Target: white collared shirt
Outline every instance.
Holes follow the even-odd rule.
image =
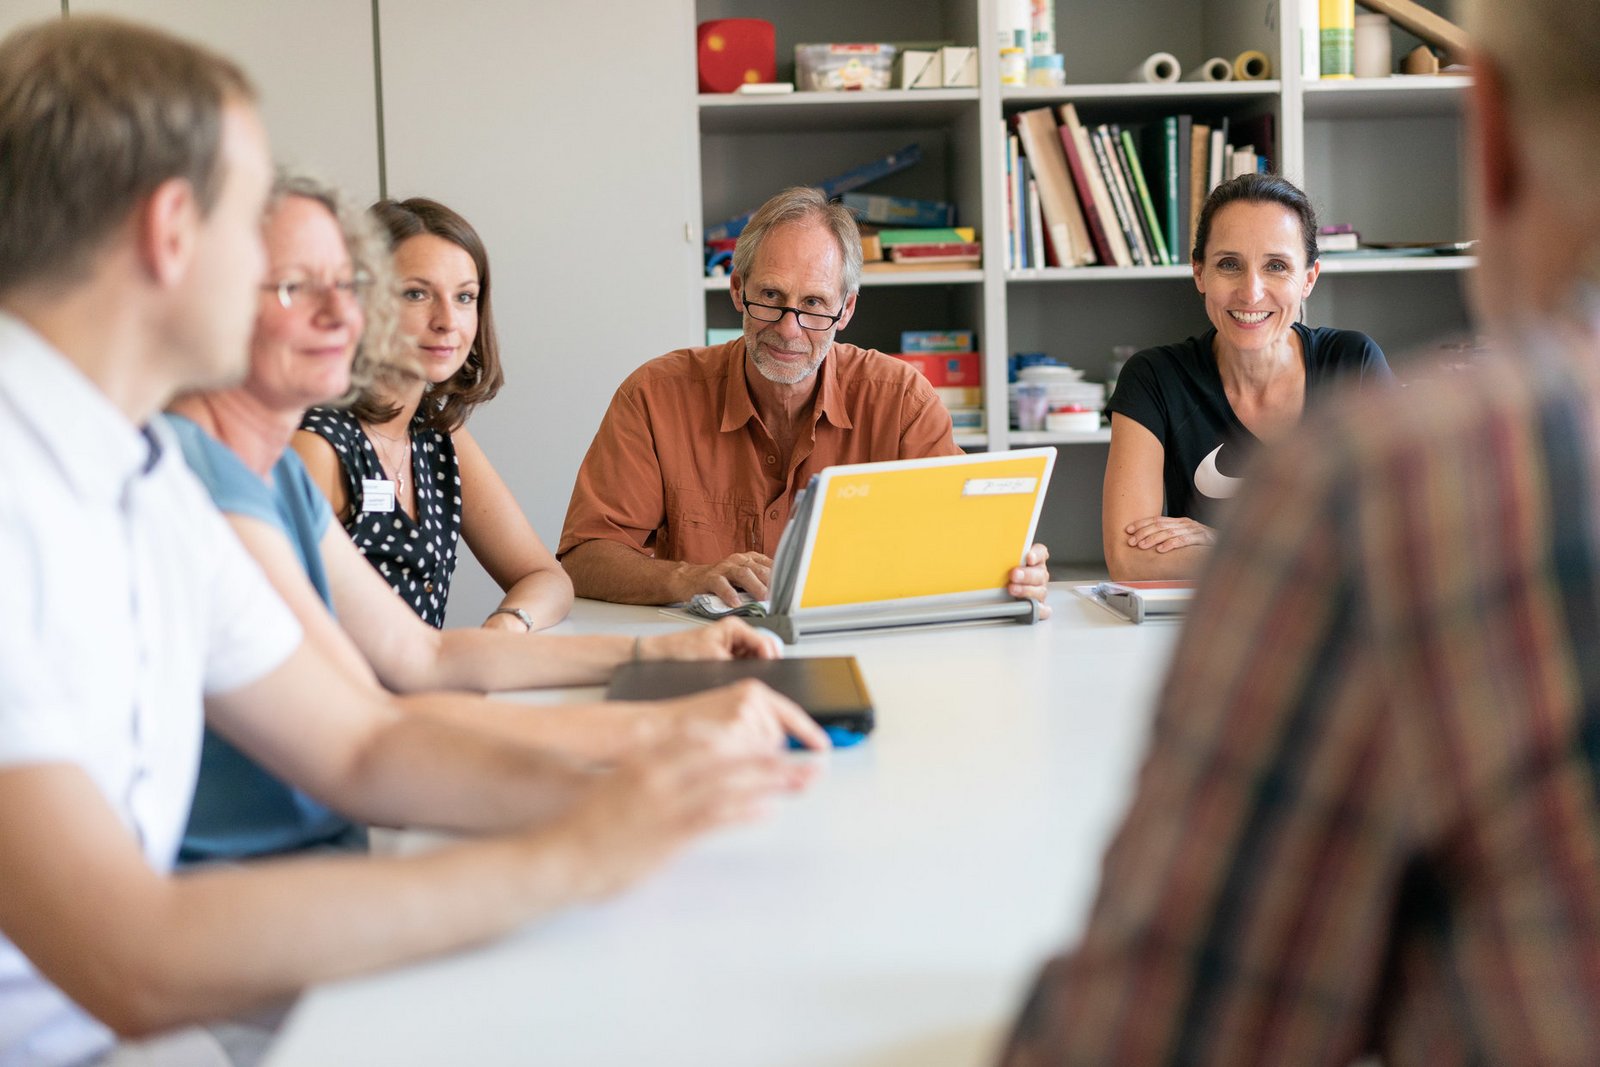
[[[168,427],[159,419],[144,431],[137,428],[76,368],[21,321],[0,312],[0,554],[10,586],[0,593],[0,768],[70,762],[88,773],[157,872],[170,870],[188,813],[196,776],[205,694],[229,692],[260,678],[282,663],[299,644],[302,631],[191,474]],[[9,941],[0,937],[0,1066],[71,1063],[111,1046],[111,1035],[40,976]]]

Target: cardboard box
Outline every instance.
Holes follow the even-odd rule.
[[[981,356],[977,352],[932,354],[916,353],[899,354],[895,357],[904,360],[920,371],[935,388],[967,386],[981,388]]]
[[[937,89],[943,86],[941,52],[909,49],[903,51],[897,56],[892,87],[899,89]]]
[[[969,46],[946,46],[940,49],[941,85],[946,88],[978,88],[978,65],[977,48]]]
[[[935,393],[948,409],[953,410],[957,408],[982,408],[982,388],[978,386],[945,386],[935,388]]]
[[[832,44],[799,44],[795,46],[796,68],[796,88],[801,91],[883,90],[890,87],[897,47],[886,43],[836,43]]]
[[[974,341],[974,333],[970,330],[950,330],[946,331],[902,331],[899,342],[903,353],[965,353],[973,351]]]

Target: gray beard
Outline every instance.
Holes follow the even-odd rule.
[[[813,359],[804,364],[797,366],[776,363],[765,356],[756,340],[747,340],[747,351],[755,367],[762,377],[775,384],[792,385],[803,381],[815,374],[831,346],[831,337]]]

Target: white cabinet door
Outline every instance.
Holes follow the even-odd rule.
[[[576,471],[615,387],[636,365],[674,348],[698,342],[683,281],[698,259],[684,232],[697,207],[693,13],[688,3],[634,0],[597,6],[571,3],[478,3],[444,6],[425,0],[379,0],[387,188],[393,197],[429,196],[463,213],[483,237],[492,262],[493,307],[508,384],[498,398],[475,415],[470,425],[548,545],[555,547]],[[451,596],[451,625],[474,625],[498,602],[499,592],[465,559]]]
[[[335,182],[361,198],[375,198],[379,187],[373,32],[370,0],[97,0],[70,0],[71,14],[103,13],[146,22],[210,46],[240,63],[256,84],[261,97],[260,106],[276,158]]]

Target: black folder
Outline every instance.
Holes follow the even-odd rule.
[[[824,727],[833,726],[866,735],[874,726],[874,710],[855,657],[798,657],[769,660],[687,661],[642,661],[623,664],[614,674],[607,691],[608,700],[658,700],[688,695],[749,678],[758,679],[795,702]]]

